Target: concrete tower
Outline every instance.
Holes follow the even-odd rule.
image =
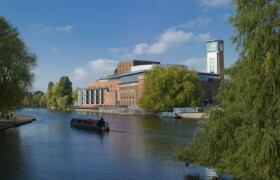
[[[207,71],[208,73],[221,74],[224,68],[224,44],[223,40],[210,40],[212,41],[207,41]]]

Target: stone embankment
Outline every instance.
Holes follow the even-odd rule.
[[[96,112],[101,113],[118,114],[123,114],[123,115],[127,114],[134,115],[144,115],[151,114],[155,114],[159,113],[157,111],[143,110],[135,108],[119,107],[100,107],[98,108],[87,108],[89,109],[81,108],[77,108],[73,109],[76,111],[85,112]]]
[[[0,119],[0,131],[3,130],[4,130],[15,127],[32,122],[32,121],[36,120],[36,118],[32,116],[28,115],[20,114],[11,113],[13,114],[8,118],[10,119]]]
[[[207,114],[203,113],[177,113],[184,119],[199,120],[206,119],[208,118]]]

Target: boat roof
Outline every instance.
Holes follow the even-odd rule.
[[[97,117],[93,118],[73,118],[71,119],[76,119],[86,121],[97,121],[101,120],[102,117]]]

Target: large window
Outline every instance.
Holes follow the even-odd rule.
[[[214,58],[210,58],[210,73],[214,73],[215,71],[215,62]]]
[[[207,52],[216,51],[218,50],[218,42],[208,42],[207,45]]]

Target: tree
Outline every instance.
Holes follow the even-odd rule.
[[[41,99],[44,94],[42,91],[37,91],[35,92],[31,92],[27,93],[23,99],[23,106],[26,107],[37,108],[42,107],[46,107],[42,104],[40,104]]]
[[[51,81],[49,84],[49,89],[43,98],[42,101],[46,101],[47,107],[53,109],[60,109],[65,110],[72,102],[72,84],[68,77],[66,76],[64,76],[60,78],[60,81],[54,84]]]
[[[78,102],[78,91],[81,89],[78,87],[77,86],[73,92],[72,91],[72,96],[73,102]]]
[[[47,91],[49,91],[53,86],[54,84],[51,80],[48,85],[48,87]]]
[[[72,102],[72,83],[67,76],[64,76],[60,78],[59,85],[59,97],[63,97],[67,96],[67,105],[70,105]]]
[[[60,97],[57,99],[57,103],[60,109],[67,109],[68,105],[68,101],[69,97],[67,96],[63,96],[65,97]]]
[[[51,88],[45,95],[46,100],[47,104],[47,106],[48,108],[57,109],[58,107],[57,99],[60,97],[59,94],[60,96],[59,91],[59,83],[55,83]]]
[[[179,151],[177,155],[181,160],[215,168],[236,178],[245,179],[280,179],[280,77],[280,17],[279,12],[280,6],[280,2],[272,0],[262,0],[254,1],[234,0],[233,3],[236,8],[236,15],[230,18],[231,24],[235,27],[237,34],[233,39],[240,53],[238,61],[224,73],[230,78],[223,81],[219,96],[220,101],[222,104],[222,110],[215,110],[210,113],[210,117],[196,134],[192,143],[182,150]]]
[[[200,88],[197,72],[193,71],[188,71],[183,67],[179,65],[175,65],[173,66],[164,66],[166,67],[159,66],[155,66],[149,71],[145,72],[144,89],[143,95],[139,103],[141,107],[146,109],[161,110],[170,110],[175,107],[196,106],[201,102],[202,98],[202,92]]]
[[[42,96],[41,97],[39,101],[39,107],[46,108],[47,106],[46,94],[45,94]]]
[[[31,107],[32,96],[29,92],[28,94],[24,96],[22,104],[24,107]]]
[[[25,92],[31,87],[34,77],[33,70],[36,65],[36,56],[29,51],[25,44],[21,39],[18,30],[10,24],[5,18],[0,16],[0,111],[4,112],[8,111],[13,107],[18,106],[22,100]]]

